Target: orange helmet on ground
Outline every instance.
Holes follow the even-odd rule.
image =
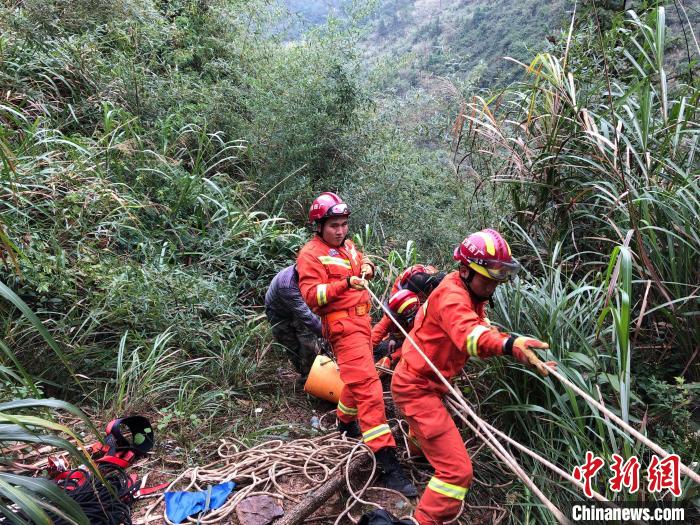
[[[454,259],[485,277],[503,282],[515,276],[521,268],[520,264],[512,257],[510,247],[500,233],[492,229],[485,229],[467,236],[454,251]]]
[[[345,216],[350,216],[350,210],[347,204],[337,195],[331,192],[323,192],[313,202],[309,211],[309,223],[317,223],[330,217]]]
[[[399,320],[407,324],[412,322],[420,307],[420,303],[417,295],[413,292],[409,290],[400,290],[392,295],[389,299],[388,304],[389,308]]]

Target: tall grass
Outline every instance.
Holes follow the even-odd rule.
[[[664,7],[658,7],[641,17],[634,13],[606,39],[616,39],[623,52],[613,51],[608,42],[598,42],[598,32],[570,34],[571,45],[562,50],[564,55],[540,54],[525,68],[530,82],[517,85],[492,100],[476,97],[464,110],[463,145],[476,141],[473,159],[492,182],[509,192],[515,221],[535,238],[535,244],[551,254],[556,243],[562,243],[563,253],[577,255],[570,262],[582,271],[605,271],[607,255],[617,244],[629,245],[630,276],[638,296],[645,297],[645,308],[635,305],[639,318],[632,339],[653,332],[662,322],[674,325],[661,345],[676,348],[688,360],[699,339],[692,320],[697,300],[698,262],[700,254],[696,224],[700,213],[697,152],[700,129],[696,117],[700,93],[697,87],[677,83],[669,86],[664,65]],[[638,290],[649,283],[648,292]]]
[[[23,382],[12,390],[19,397],[37,393],[35,387],[83,401],[81,387],[103,412],[115,415],[137,410],[160,411],[176,429],[190,428],[193,422],[229,417],[236,411],[235,394],[248,395],[259,380],[257,350],[266,333],[256,328],[265,287],[278,268],[290,262],[305,236],[283,219],[250,209],[256,184],[244,180],[251,153],[250,145],[213,127],[191,107],[180,113],[178,81],[193,89],[201,87],[198,80],[161,71],[150,60],[155,49],[170,36],[152,31],[163,19],[151,11],[123,22],[134,31],[130,37],[119,24],[102,22],[94,27],[86,14],[84,25],[73,26],[61,20],[50,29],[37,24],[40,12],[4,6],[0,80],[9,87],[0,96],[0,250],[4,249],[0,270],[4,296],[16,298],[13,306],[3,305],[0,369],[9,378]],[[124,75],[135,68],[151,71],[134,81],[164,85],[173,80],[166,103],[149,113],[160,101],[147,98],[155,92],[141,93],[138,105]],[[130,54],[139,48],[153,46],[145,54]],[[76,14],[87,8],[87,4],[75,4]],[[25,306],[36,312],[19,316]],[[159,19],[153,28],[144,22]],[[147,3],[131,6],[146,9]],[[136,34],[144,41],[130,40]]]
[[[17,459],[14,455],[19,444],[41,444],[64,450],[79,464],[86,465],[96,473],[96,467],[86,455],[82,442],[75,431],[53,419],[52,412],[65,411],[80,420],[89,432],[99,435],[91,422],[80,409],[68,403],[54,399],[37,399],[42,395],[41,386],[25,369],[5,342],[0,338],[0,363],[8,362],[10,366],[0,365],[0,382],[3,386],[0,396],[0,464],[10,464]],[[53,481],[25,475],[12,474],[9,469],[0,473],[0,514],[12,523],[25,524],[27,519],[32,523],[50,525],[57,516],[72,523],[88,525],[89,521],[80,507],[60,488]],[[52,349],[74,380],[78,380],[60,347],[37,317],[17,295],[0,282],[1,306],[9,304],[17,308]],[[19,395],[32,397],[25,399],[8,399]]]
[[[607,32],[578,18],[573,24],[578,31],[563,36],[559,54],[539,53],[530,64],[522,64],[527,79],[491,97],[472,97],[460,114],[457,142],[462,151],[455,158],[468,159],[497,193],[506,198],[512,214],[502,225],[530,273],[497,295],[495,319],[508,330],[535,336],[551,343],[551,354],[567,377],[624,419],[689,460],[697,455],[698,443],[687,407],[696,397],[682,383],[699,380],[700,368],[693,360],[698,343],[697,316],[700,249],[697,230],[700,198],[697,154],[700,126],[697,121],[699,86],[668,81],[664,52],[667,44],[664,7],[657,7],[640,14],[630,12]],[[544,379],[513,364],[498,364],[478,369],[484,380],[496,386],[480,390],[480,408],[506,430],[569,472],[590,450],[608,459],[613,452],[649,458],[646,450],[609,424],[603,416],[551,379]],[[522,458],[560,504],[576,496],[567,484],[554,481],[539,465]],[[662,405],[673,408],[661,417],[654,407],[663,399]],[[527,497],[522,516],[537,510]],[[540,513],[538,522],[552,519]],[[600,481],[597,489],[608,490]]]

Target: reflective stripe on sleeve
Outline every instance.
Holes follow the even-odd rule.
[[[319,284],[317,287],[317,302],[319,306],[323,306],[327,304],[328,300],[327,299],[327,284]]]
[[[390,428],[388,424],[381,424],[368,430],[363,433],[363,440],[365,443],[391,432]]]
[[[477,343],[480,336],[484,333],[489,331],[488,327],[481,325],[477,325],[470,333],[467,338],[466,345],[466,349],[470,356],[474,357],[478,357],[478,352]]]
[[[438,493],[451,498],[463,501],[468,491],[468,488],[455,485],[444,482],[436,477],[432,477],[429,482],[428,488]]]
[[[345,405],[341,402],[339,401],[337,405],[337,409],[342,413],[346,415],[352,416],[356,416],[358,413],[358,409],[356,408],[351,408]]]

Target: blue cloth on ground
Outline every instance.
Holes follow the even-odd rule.
[[[205,511],[217,509],[223,505],[235,486],[234,482],[230,481],[209,487],[208,491],[190,492],[183,491],[175,492],[166,492],[164,495],[167,517],[171,522],[179,524],[189,516]]]

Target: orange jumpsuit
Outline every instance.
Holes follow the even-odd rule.
[[[425,456],[436,470],[420,500],[414,515],[420,525],[437,525],[453,519],[458,513],[473,478],[471,462],[459,432],[441,399],[448,391],[413,346],[407,343],[403,345],[403,355],[393,375],[391,389],[395,403],[403,413]],[[491,326],[485,315],[485,303],[475,303],[457,272],[451,272],[432,293],[418,314],[410,335],[447,380],[458,374],[470,356],[483,358],[502,354],[507,336]]]
[[[387,336],[391,334],[400,334],[403,339],[403,335],[395,326],[391,319],[385,314],[384,314],[380,321],[372,327],[371,334],[371,343],[374,348]]]
[[[357,250],[351,240],[346,240],[341,247],[333,248],[317,235],[300,250],[297,265],[301,293],[309,307],[321,317],[324,337],[330,341],[340,370],[340,374],[345,386],[341,392],[337,410],[337,418],[346,424],[358,418],[364,441],[371,450],[376,451],[388,446],[395,447],[395,442],[386,419],[381,382],[374,367],[371,337],[370,299],[367,291],[349,288],[347,280],[349,276],[360,276],[362,263],[372,263]]]
[[[372,343],[373,347],[380,343],[390,332],[395,331],[401,333],[395,327],[393,323],[387,315],[383,313],[383,316],[379,322],[372,327]],[[394,282],[391,289],[389,296],[390,297],[400,290],[401,290],[400,283],[401,276],[408,270],[419,265],[414,265],[401,272]]]

